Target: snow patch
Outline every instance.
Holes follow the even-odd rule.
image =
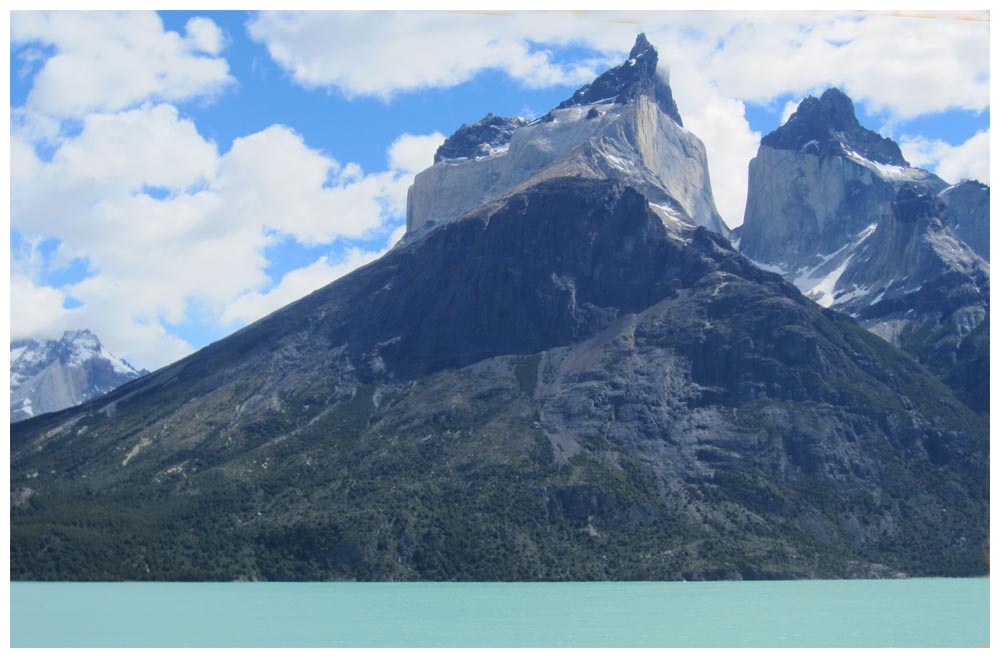
[[[649,202],[649,206],[660,219],[667,228],[676,231],[693,228],[694,226],[684,215],[668,204],[661,204]],[[675,237],[685,242],[690,242],[690,238],[686,236],[675,233]]]
[[[610,154],[605,154],[605,159],[615,168],[627,173],[634,170],[634,165],[626,160]]]
[[[854,255],[850,255],[839,266],[820,279],[798,279],[794,282],[806,295],[822,306],[829,307],[834,301],[834,296],[833,291],[838,281],[843,274]]]
[[[866,158],[858,153],[841,144],[847,157],[851,160],[867,168],[875,171],[884,179],[896,181],[920,181],[926,179],[926,172],[915,168],[893,165],[875,162]]]

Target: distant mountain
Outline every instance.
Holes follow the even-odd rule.
[[[107,350],[93,333],[85,329],[76,331],[66,331],[59,341],[18,340],[11,343],[10,363],[11,421],[15,422],[41,414],[61,410],[107,393],[145,373],[136,369]]]
[[[716,220],[701,144],[681,127],[668,85],[656,73],[654,49],[640,36],[627,62],[578,92],[537,124],[493,122],[461,128],[411,190],[408,237],[380,259],[170,366],[75,408],[12,426],[11,575],[20,579],[537,580],[869,577],[985,574],[988,527],[988,425],[913,359],[842,314],[816,305],[781,277],[757,267],[710,227]]]
[[[988,378],[988,368],[978,372],[962,368],[968,379],[955,375],[962,343],[989,316],[989,270],[988,257],[989,187],[972,181],[950,186],[935,175],[908,165],[895,142],[860,126],[850,99],[837,89],[829,89],[818,98],[806,98],[785,124],[762,139],[758,154],[751,162],[746,213],[739,235],[739,249],[763,267],[780,273],[818,303],[850,314],[874,332],[910,353],[950,384],[963,400],[982,413],[988,411],[988,395],[974,394]],[[976,341],[987,352],[976,363],[988,363],[988,342]]]

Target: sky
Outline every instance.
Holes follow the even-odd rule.
[[[989,24],[986,12],[935,14],[800,12],[512,12],[508,13],[382,12],[14,12],[10,13],[11,338],[58,338],[65,329],[90,328],[110,350],[140,368],[156,369],[211,343],[380,256],[404,234],[406,190],[448,134],[487,115],[539,117],[603,71],[622,62],[640,31],[657,47],[685,125],[705,143],[716,204],[729,227],[741,225],[749,164],[762,136],[778,127],[804,97],[836,85],[853,98],[862,124],[898,141],[907,160],[953,183],[970,177],[989,183]]]

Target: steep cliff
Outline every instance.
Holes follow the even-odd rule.
[[[739,249],[763,267],[782,274],[817,303],[851,314],[874,332],[914,355],[935,373],[953,383],[960,343],[989,316],[989,265],[964,238],[983,246],[988,240],[988,187],[973,183],[951,186],[927,171],[909,167],[894,142],[862,127],[855,116],[852,102],[841,91],[829,89],[819,98],[806,98],[785,125],[763,138],[757,156],[751,161],[745,221],[740,230]],[[985,369],[953,389],[979,412],[987,412],[982,396],[968,393],[989,373]]]
[[[669,86],[657,70],[658,54],[641,34],[626,62],[599,77],[543,117],[529,123],[519,119],[504,119],[490,115],[472,126],[464,126],[438,150],[434,166],[418,174],[408,196],[407,227],[409,234],[457,219],[481,203],[495,200],[548,179],[570,176],[625,181],[654,202],[671,208],[686,222],[706,227],[724,235],[729,232],[714,206],[704,146],[698,138],[683,128]]]

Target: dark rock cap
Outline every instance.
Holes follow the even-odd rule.
[[[805,148],[818,155],[843,155],[847,148],[869,160],[888,165],[909,166],[895,142],[863,127],[856,117],[853,102],[843,91],[830,87],[818,99],[810,96],[803,100],[787,122],[761,140],[762,146],[785,150],[799,150]]]
[[[619,66],[608,70],[591,83],[580,88],[568,99],[560,104],[557,109],[589,104],[604,100],[611,99],[618,103],[626,103],[642,95],[654,98],[661,110],[669,116],[679,125],[683,125],[669,85],[661,76],[657,75],[658,53],[643,33],[640,32],[626,62]]]
[[[924,188],[910,184],[905,184],[900,188],[895,199],[892,203],[893,214],[900,222],[911,223],[935,221],[941,224],[948,223],[948,209],[938,196]]]
[[[507,118],[488,113],[484,118],[472,125],[464,124],[439,147],[435,154],[434,164],[446,159],[472,158],[489,155],[491,150],[509,143],[511,136],[516,129],[528,123],[521,117]]]

